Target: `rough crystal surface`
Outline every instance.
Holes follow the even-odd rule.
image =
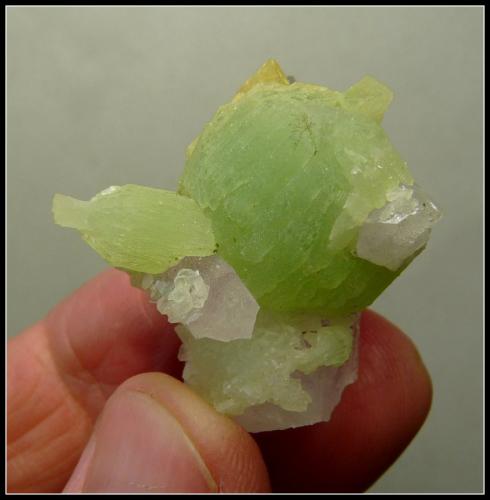
[[[209,286],[204,281],[198,270],[184,268],[179,270],[173,281],[173,285],[163,282],[164,287],[160,287],[159,291],[162,295],[157,302],[157,308],[161,314],[167,315],[169,321],[173,323],[181,323],[188,324],[194,322],[201,316],[203,307],[208,297],[209,291]]]
[[[359,231],[356,249],[358,257],[362,258],[395,271],[411,256],[417,251],[426,245],[429,238],[431,229],[441,216],[440,211],[425,193],[416,185],[411,187],[403,185],[387,194],[387,201],[386,205],[371,212]]]
[[[327,323],[324,318],[317,316],[291,316],[279,315],[260,309],[252,338],[224,342],[208,339],[195,339],[184,326],[178,326],[176,330],[183,343],[179,359],[186,361],[183,379],[219,411],[234,416],[243,414],[245,410],[269,403],[290,412],[305,413],[304,418],[310,420],[326,414],[325,408],[320,409],[318,396],[322,391],[322,382],[327,384],[335,378],[334,372],[331,377],[320,372],[315,376],[309,377],[321,367],[340,367],[350,358],[353,344],[353,326],[358,319],[353,317],[332,319]],[[331,402],[340,395],[338,391],[334,391]]]
[[[54,197],[53,210],[57,224],[78,229],[87,243],[115,267],[128,271],[134,285],[146,290],[159,311],[175,323],[183,343],[179,356],[185,362],[184,381],[219,411],[236,418],[248,431],[256,432],[306,425],[328,420],[345,387],[355,380],[357,372],[358,312],[370,304],[426,245],[432,226],[441,216],[433,202],[416,186],[406,166],[380,125],[394,95],[387,86],[368,75],[343,92],[288,79],[275,60],[269,60],[241,86],[234,98],[220,109],[187,149],[185,170],[177,193],[133,185],[109,187],[87,202],[60,195]]]
[[[219,246],[218,253],[235,269],[261,306],[271,310],[291,312],[304,311],[334,315],[353,313],[369,305],[402,269],[391,270],[355,255],[358,231],[371,212],[386,205],[387,194],[401,184],[412,185],[413,180],[404,162],[392,145],[379,122],[391,99],[391,91],[371,77],[367,77],[343,93],[319,86],[297,82],[289,85],[286,79],[257,82],[239,93],[238,98],[221,107],[193,144],[188,156],[178,192],[192,197],[209,217]]]
[[[167,315],[170,322],[184,324],[194,338],[208,338],[226,342],[234,339],[251,338],[259,306],[231,266],[218,256],[211,256],[200,258],[186,257],[161,276],[142,276],[141,286],[148,291],[152,300],[157,303],[157,307],[160,312]]]
[[[216,246],[210,222],[193,200],[169,191],[133,185],[113,186],[101,192],[88,201],[81,201],[71,197],[57,194],[53,201],[53,211],[56,224],[79,230],[85,241],[113,266],[131,271],[154,274],[161,273],[185,256],[203,256],[212,254]]]
[[[292,428],[328,421],[340,400],[344,389],[357,379],[358,362],[359,322],[355,320],[352,325],[354,333],[352,350],[348,360],[339,367],[331,366],[321,366],[308,375],[299,372],[295,374],[301,382],[303,388],[312,399],[307,408],[304,412],[288,411],[281,407],[270,403],[249,407],[243,414],[236,416],[235,420],[251,433]]]

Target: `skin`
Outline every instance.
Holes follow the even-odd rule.
[[[8,492],[78,492],[83,491],[146,492],[193,491],[250,492],[361,492],[369,488],[398,457],[417,433],[429,412],[432,394],[430,377],[415,347],[409,338],[395,326],[374,312],[365,310],[361,319],[359,378],[346,389],[329,422],[296,429],[250,435],[231,420],[217,413],[180,381],[182,366],[177,360],[179,341],[171,327],[140,290],[131,287],[125,273],[109,269],[90,281],[59,304],[43,319],[8,342],[7,394]]]

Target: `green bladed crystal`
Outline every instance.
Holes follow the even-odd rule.
[[[55,221],[59,225],[77,229],[87,243],[103,257],[111,266],[142,273],[157,274],[163,272],[185,256],[206,256],[212,254],[216,246],[210,222],[193,200],[169,191],[134,185],[109,187],[88,201],[82,201],[63,195],[56,194],[53,201],[53,209]]]

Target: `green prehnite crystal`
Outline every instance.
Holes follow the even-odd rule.
[[[59,225],[77,229],[88,244],[113,266],[140,273],[158,274],[163,272],[185,256],[210,256],[215,250],[216,246],[210,222],[193,200],[169,191],[134,185],[112,186],[98,194],[89,201],[82,201],[63,195],[56,194],[53,201],[53,209],[55,221]]]
[[[302,412],[307,410],[311,398],[302,386],[300,379],[295,375],[299,372],[308,375],[323,366],[339,367],[348,359],[352,349],[352,318],[343,318],[332,321],[328,326],[323,326],[320,317],[295,317],[281,316],[261,310],[257,318],[252,338],[225,342],[209,339],[196,339],[182,326],[177,327],[177,331],[184,344],[179,358],[187,362],[183,374],[185,380],[191,387],[219,411],[229,415],[240,415],[247,408],[268,402],[290,411]]]
[[[373,78],[367,77],[343,93],[316,85],[297,83],[290,84],[279,78],[255,79],[228,104],[222,106],[189,149],[179,192],[193,198],[211,220],[220,256],[231,264],[262,307],[278,311],[305,311],[332,314],[345,314],[360,310],[369,305],[409,262],[410,258],[394,271],[357,257],[355,251],[356,239],[360,228],[371,212],[387,204],[387,193],[403,185],[412,186],[413,179],[379,123],[392,98],[391,90]]]

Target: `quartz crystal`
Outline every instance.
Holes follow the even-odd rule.
[[[151,300],[156,302],[159,312],[167,315],[170,322],[184,324],[195,338],[209,338],[224,341],[251,337],[259,308],[258,304],[232,268],[217,255],[206,257],[186,257],[166,272],[159,276],[143,275],[140,287],[149,291]]]
[[[221,107],[186,150],[186,162],[177,193],[135,185],[114,186],[83,202],[60,194],[54,197],[53,209],[56,223],[79,230],[86,242],[113,266],[128,272],[133,285],[145,290],[160,312],[174,323],[182,344],[179,356],[185,363],[183,380],[219,411],[233,418],[252,433],[328,421],[346,386],[355,381],[358,364],[358,313],[372,303],[426,246],[432,227],[441,214],[429,197],[415,183],[405,163],[391,143],[381,123],[394,95],[390,88],[368,75],[343,92],[287,78],[278,63],[270,59],[240,87],[232,100]]]
[[[394,271],[400,267],[407,258],[426,245],[429,238],[431,228],[439,219],[441,215],[434,203],[416,185],[409,187],[403,185],[387,194],[387,203],[382,207],[371,212],[360,229],[356,247],[357,256]]]

